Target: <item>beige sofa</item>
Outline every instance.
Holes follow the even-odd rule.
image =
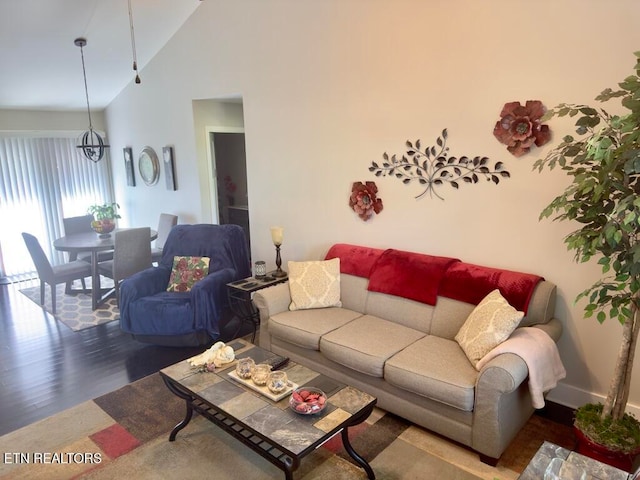
[[[434,283],[438,295],[434,305],[371,289],[375,269],[386,251],[351,245],[337,244],[330,249],[326,258],[340,258],[340,307],[289,310],[291,299],[289,284],[284,283],[256,292],[254,300],[260,315],[259,345],[376,396],[379,407],[471,448],[479,453],[483,462],[495,465],[503,452],[534,411],[528,384],[528,368],[521,356],[511,353],[499,354],[478,371],[455,340],[456,334],[476,305],[453,297],[465,296],[463,286],[478,299],[494,286],[507,291],[520,281],[520,274],[467,264],[457,260],[443,269],[439,278]],[[526,314],[519,327],[536,326],[557,342],[562,330],[560,322],[554,317],[556,286],[545,279],[536,279],[527,295],[521,295],[526,305]],[[403,290],[402,281],[421,285],[421,278],[431,274],[421,266],[422,255],[413,253],[394,251],[402,280],[378,282],[378,289]]]

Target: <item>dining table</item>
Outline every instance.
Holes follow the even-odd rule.
[[[115,231],[108,236],[102,235],[92,232],[85,232],[72,234],[61,237],[54,240],[53,245],[56,250],[72,253],[87,252],[91,252],[91,261],[92,283],[91,289],[92,303],[92,309],[95,310],[107,299],[114,293],[114,288],[102,289],[100,283],[100,275],[98,269],[98,253],[102,251],[114,250],[115,244]],[[150,232],[150,242],[157,238],[157,231],[152,229]],[[124,228],[115,230],[125,230]]]

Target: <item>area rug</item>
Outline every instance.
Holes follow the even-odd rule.
[[[48,284],[45,289],[45,302],[44,306],[40,306],[40,287],[38,286],[20,289],[21,292],[36,304],[52,315],[57,320],[63,323],[74,331],[79,331],[118,319],[119,319],[119,311],[114,297],[109,298],[95,310],[92,310],[92,302],[90,293],[76,293],[65,295],[65,284],[59,284],[56,288],[56,314],[52,314],[51,292]],[[74,289],[81,288],[78,282],[78,285],[74,285]],[[106,284],[102,288],[109,288]]]
[[[169,392],[157,373],[120,389],[0,437],[0,479],[106,479],[134,477],[138,479],[162,479],[166,478],[199,479],[205,478],[266,480],[283,478],[284,473],[202,417],[196,415],[187,427],[180,431],[175,442],[168,442],[169,431],[185,414],[185,403]],[[545,438],[560,444],[569,440],[564,431],[551,421],[535,416],[511,445],[495,468],[480,462],[476,453],[411,424],[396,416],[377,409],[368,421],[351,430],[353,446],[370,464],[379,480],[437,479],[456,480],[516,480]],[[341,480],[367,478],[365,474],[344,451],[340,437],[336,436],[303,460],[294,477],[302,480],[321,479]]]

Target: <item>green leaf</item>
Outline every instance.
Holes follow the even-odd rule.
[[[585,106],[579,109],[580,112],[586,115],[593,116],[598,114],[597,110],[593,108]]]
[[[598,117],[583,116],[578,119],[575,124],[576,126],[593,127],[597,126],[600,122],[600,118]]]

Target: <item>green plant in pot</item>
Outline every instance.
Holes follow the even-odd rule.
[[[579,294],[575,301],[586,299],[585,318],[595,317],[599,323],[622,328],[622,338],[614,371],[604,404],[588,404],[577,409],[574,424],[579,442],[578,451],[629,471],[634,457],[640,453],[640,424],[636,418],[625,412],[628,401],[634,357],[640,328],[640,167],[640,52],[636,52],[635,73],[619,83],[619,90],[605,89],[595,99],[600,102],[616,101],[621,114],[611,114],[603,109],[585,105],[561,104],[548,112],[543,119],[568,116],[574,118],[577,136],[566,135],[561,143],[533,165],[537,170],[560,168],[571,178],[571,182],[562,194],[558,196],[541,212],[540,219],[554,215],[553,220],[574,221],[579,227],[564,238],[567,249],[575,252],[576,262],[596,261],[602,266],[603,278]],[[590,453],[581,441],[583,434],[593,447],[607,447],[607,451],[618,452],[621,459],[615,460],[608,458],[610,453],[598,454]]]
[[[111,232],[115,229],[116,225],[115,220],[121,217],[116,210],[120,207],[116,202],[99,205],[98,204],[92,205],[88,208],[87,213],[94,215],[94,220],[91,224],[92,229],[102,238],[109,237]]]

